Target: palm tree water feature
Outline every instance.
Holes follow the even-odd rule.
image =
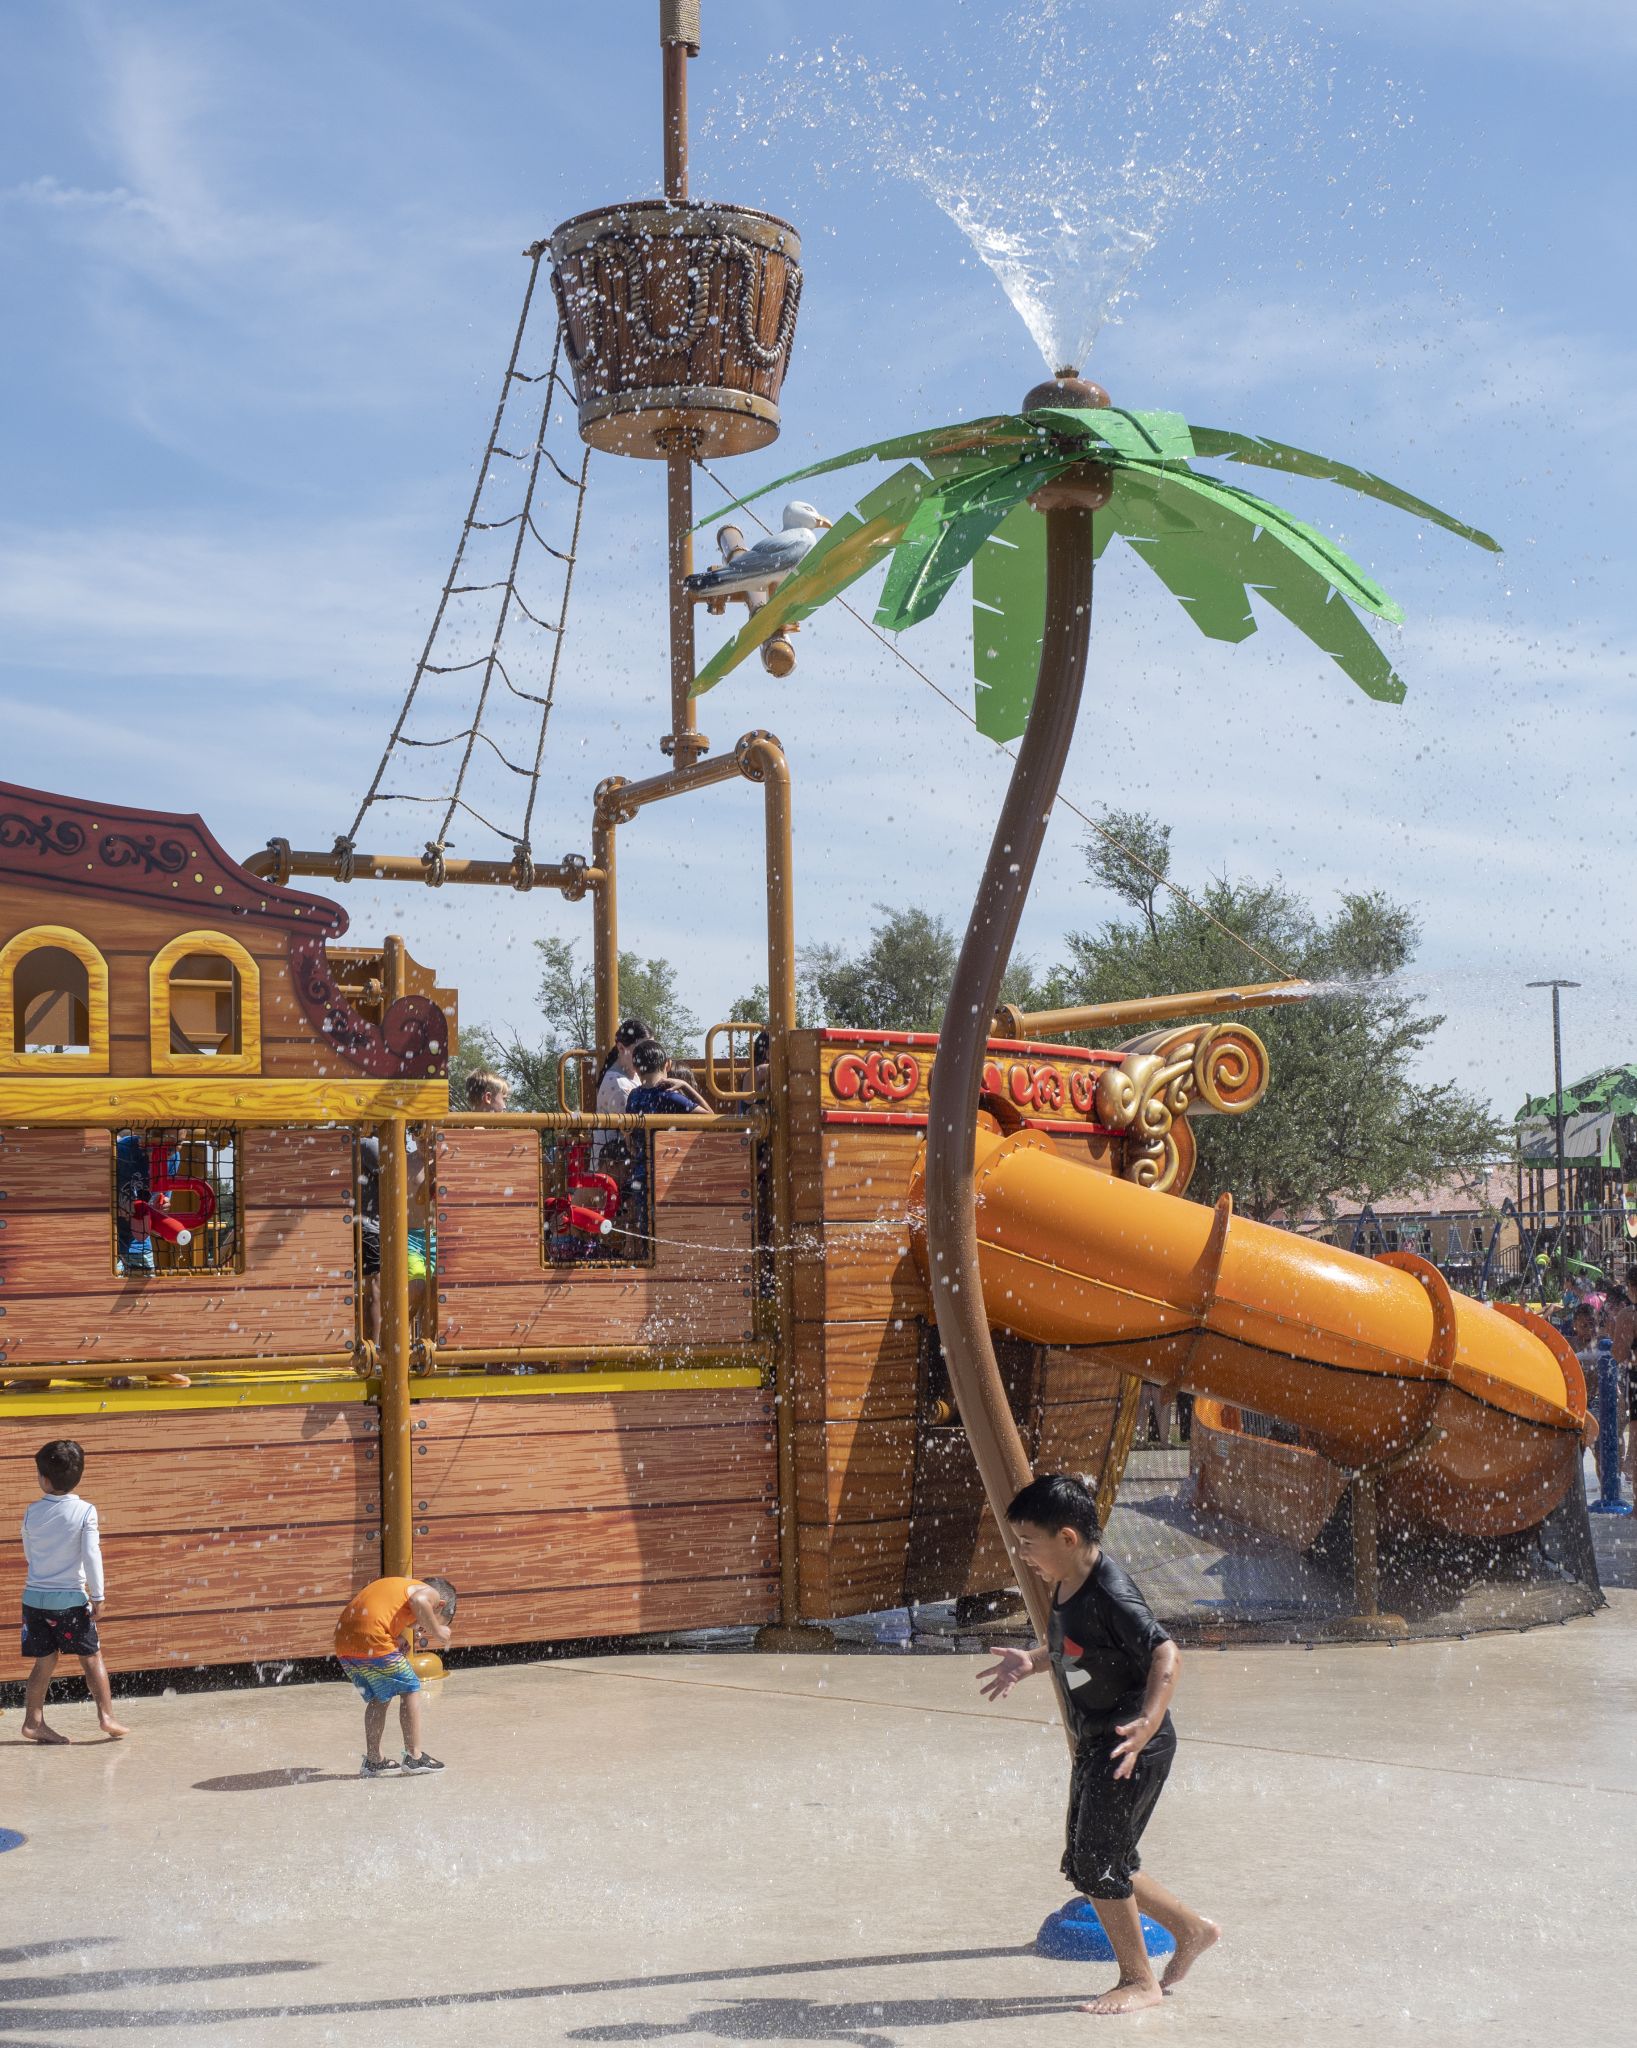
[[[1400,1633],[1404,1618],[1381,1612],[1378,1531],[1383,1509],[1431,1528],[1447,1551],[1524,1536],[1559,1518],[1553,1575],[1597,1589],[1579,1490],[1579,1445],[1592,1434],[1579,1364],[1552,1326],[1522,1309],[1494,1311],[1457,1299],[1427,1262],[1394,1253],[1371,1268],[1340,1253],[1297,1274],[1279,1232],[1234,1218],[1229,1196],[1211,1214],[1122,1184],[1113,1202],[1044,1134],[997,1122],[988,1057],[995,1009],[1079,712],[1089,654],[1094,560],[1114,535],[1127,539],[1207,636],[1238,642],[1255,630],[1251,593],[1262,595],[1374,699],[1399,702],[1405,687],[1356,613],[1402,618],[1386,591],[1324,535],[1269,502],[1193,467],[1204,456],[1325,479],[1400,508],[1493,552],[1493,538],[1369,472],[1280,442],[1187,424],[1178,413],[1114,409],[1103,392],[1068,369],[1028,393],[1020,412],[901,436],[811,465],[766,490],[874,459],[905,461],[810,551],[764,606],[700,672],[695,693],[710,688],[752,650],[891,556],[875,623],[896,632],[929,617],[971,563],[979,725],[997,739],[1023,735],[960,954],[931,1084],[924,1175],[924,1257],[944,1362],[988,1500],[1038,1630],[1046,1621],[1044,1595],[1012,1547],[1005,1509],[1031,1469],[995,1353],[993,1326],[1039,1341],[1095,1344],[1103,1356],[1175,1390],[1227,1399],[1211,1416],[1222,1434],[1241,1432],[1240,1407],[1294,1424],[1310,1464],[1339,1474],[1349,1516],[1357,1632]]]

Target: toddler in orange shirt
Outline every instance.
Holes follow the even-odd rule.
[[[425,1772],[443,1769],[442,1763],[423,1750],[421,1736],[421,1682],[409,1660],[407,1641],[418,1627],[428,1644],[442,1649],[450,1644],[457,1597],[453,1585],[443,1578],[384,1577],[371,1583],[354,1596],[339,1618],[334,1637],[335,1655],[365,1702],[365,1752],[361,1773],[369,1777],[399,1770]],[[381,1745],[388,1705],[396,1697],[405,1749],[401,1764],[382,1756]]]

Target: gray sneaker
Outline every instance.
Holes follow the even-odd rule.
[[[418,1756],[405,1752],[402,1761],[402,1769],[407,1772],[429,1772],[442,1770],[445,1766],[442,1762],[423,1750]]]
[[[384,1757],[371,1760],[367,1755],[362,1759],[361,1776],[374,1777],[399,1771],[400,1765],[396,1760]]]

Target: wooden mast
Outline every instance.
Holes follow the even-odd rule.
[[[690,693],[695,669],[693,603],[684,579],[693,572],[692,467],[700,437],[699,428],[680,423],[666,430],[668,581],[671,699],[671,730],[662,741],[662,751],[685,769],[709,750],[709,739],[697,730],[695,703]],[[661,0],[660,15],[663,75],[664,194],[668,202],[685,205],[688,198],[687,63],[698,52],[700,36],[700,0]]]

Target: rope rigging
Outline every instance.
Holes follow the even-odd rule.
[[[559,676],[584,513],[590,449],[582,446],[577,470],[567,469],[547,445],[553,400],[560,395],[573,408],[576,396],[562,369],[563,334],[559,323],[545,371],[520,369],[546,243],[528,249],[530,267],[524,299],[476,482],[428,633],[378,765],[348,831],[334,842],[337,856],[349,858],[371,807],[391,803],[429,806],[442,813],[423,854],[430,873],[440,872],[457,812],[502,840],[510,840],[519,873],[533,873],[532,833],[542,766]],[[480,744],[502,768],[528,785],[519,829],[497,822],[468,795],[468,781]],[[406,766],[415,754],[461,748],[451,788],[433,791],[383,786],[394,764]],[[518,588],[526,541],[540,550],[529,567],[560,565],[561,587],[554,620],[550,603],[529,602]],[[500,458],[526,467],[522,503],[504,516],[487,517],[484,499]],[[515,611],[548,638],[551,650],[543,688],[531,690],[522,679],[532,650],[506,638]],[[502,574],[460,581],[478,535],[512,534]],[[562,485],[569,535],[565,548],[542,532],[545,494],[540,489],[543,467]],[[503,443],[515,437],[517,400],[533,386],[542,387],[535,430],[520,449]],[[497,595],[480,653],[460,658],[476,623],[459,601]],[[449,691],[430,690],[418,707],[427,678],[448,678],[477,674],[475,698],[453,706]],[[507,722],[503,708],[510,699],[538,714]],[[429,730],[410,730],[412,718],[441,711]],[[448,730],[451,709],[461,721]]]

